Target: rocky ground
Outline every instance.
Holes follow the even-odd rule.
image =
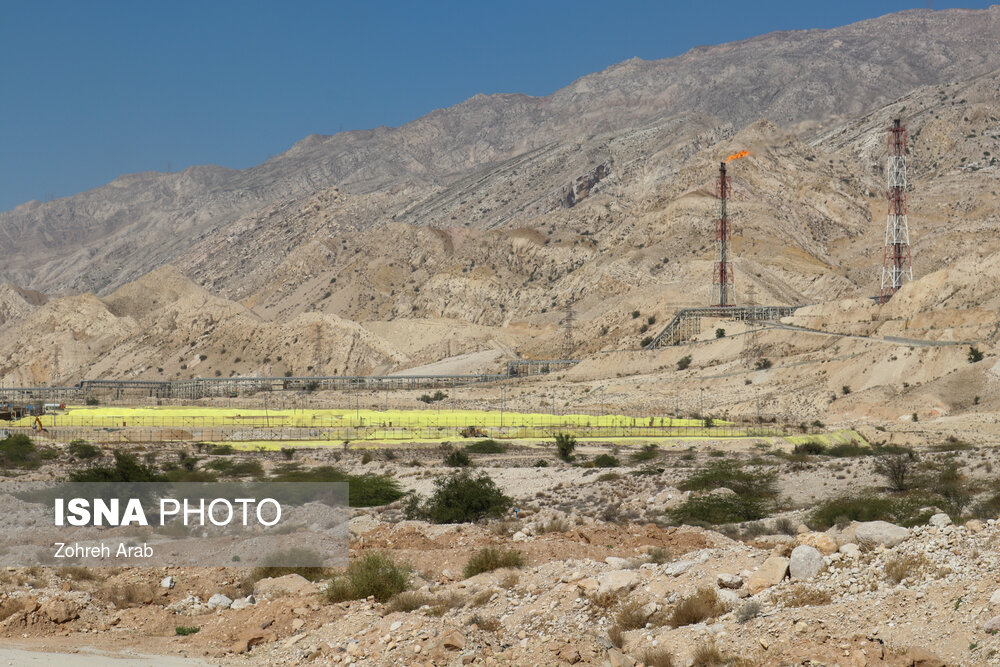
[[[917,452],[921,466],[931,471],[955,463],[971,495],[962,519],[928,506],[910,529],[882,521],[840,521],[820,531],[812,513],[818,504],[862,487],[878,490],[885,481],[876,471],[877,457],[836,458],[790,452],[790,445],[763,441],[749,447],[714,443],[694,449],[669,448],[647,461],[634,461],[635,449],[592,444],[577,451],[577,465],[601,453],[617,455],[625,464],[617,469],[587,468],[560,461],[549,448],[514,448],[503,454],[473,457],[513,500],[518,514],[476,523],[440,525],[406,518],[402,502],[352,511],[350,554],[355,561],[373,553],[387,554],[410,571],[410,591],[382,601],[371,598],[330,603],[324,592],[329,580],[277,572],[256,581],[240,568],[93,569],[41,567],[0,571],[0,635],[21,649],[63,652],[81,647],[111,655],[154,654],[215,664],[502,665],[894,665],[982,665],[1000,662],[1000,580],[993,575],[1000,563],[1000,523],[972,509],[994,492],[995,450],[955,444]],[[768,519],[718,526],[669,525],[667,512],[694,497],[735,495],[728,487],[705,492],[680,490],[691,476],[719,461],[776,474],[778,493]],[[392,474],[406,489],[428,494],[433,479],[450,471],[440,465],[443,449],[427,447],[386,451],[300,452],[302,465],[335,463],[347,471]],[[462,572],[472,555],[487,546],[518,551],[524,563],[468,576]],[[41,478],[58,471],[41,469],[24,476]],[[194,634],[178,635],[181,627],[198,628]],[[540,457],[550,462],[545,468],[533,467]]]

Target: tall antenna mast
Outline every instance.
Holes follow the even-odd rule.
[[[887,179],[887,191],[888,209],[881,283],[880,302],[885,303],[901,288],[904,279],[913,280],[906,206],[907,173],[906,164],[906,147],[907,139],[905,127],[901,125],[901,120],[897,117],[888,134]]]
[[[725,162],[720,163],[717,191],[719,199],[719,216],[715,222],[716,258],[714,263],[712,294],[710,306],[716,306],[725,307],[734,305],[733,267],[729,257],[731,247],[732,231],[727,212],[727,200],[729,189]]]

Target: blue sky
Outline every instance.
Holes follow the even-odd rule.
[[[582,76],[634,56],[650,60],[675,56],[695,46],[737,40],[776,30],[833,27],[928,3],[861,1],[824,2],[646,2],[577,0],[573,2],[519,1],[304,2],[210,1],[133,2],[0,0],[0,211],[25,201],[66,196],[107,183],[122,174],[211,163],[244,169],[281,152],[306,135],[402,124],[436,108],[451,106],[477,93],[520,92],[544,96]],[[935,2],[933,8],[984,7],[989,4]]]

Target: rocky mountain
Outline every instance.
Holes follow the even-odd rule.
[[[0,279],[48,292],[66,290],[106,293],[164,263],[178,263],[197,243],[229,223],[332,187],[354,194],[410,190],[410,197],[395,211],[377,211],[354,222],[361,229],[399,213],[416,224],[445,225],[454,220],[482,228],[505,224],[534,212],[547,211],[557,199],[546,196],[609,159],[609,139],[666,125],[663,120],[693,114],[706,118],[706,127],[729,135],[762,117],[785,126],[866,112],[924,85],[962,80],[1000,67],[996,36],[1000,30],[1000,6],[985,10],[909,11],[835,29],[774,33],[737,43],[697,48],[677,58],[648,62],[632,60],[585,77],[543,99],[519,95],[480,95],[449,109],[436,111],[401,127],[308,137],[290,150],[254,168],[240,171],[203,166],[172,174],[148,173],[125,176],[96,190],[47,203],[30,202],[0,215]],[[523,188],[503,187],[506,204],[487,208],[472,203],[498,174],[527,160],[544,169],[544,177],[536,181],[520,171]],[[447,196],[465,188],[465,202]]]
[[[899,116],[910,130],[910,220],[918,284],[897,300],[927,314],[918,329],[929,338],[993,342],[995,326],[978,322],[991,292],[974,272],[950,271],[957,258],[978,257],[991,266],[1000,251],[993,240],[1000,218],[996,181],[1000,148],[1000,57],[986,44],[999,33],[1000,6],[981,11],[905,12],[833,30],[774,34],[652,62],[630,61],[578,81],[546,98],[481,95],[403,126],[308,139],[262,165],[242,172],[206,166],[177,174],[138,174],[81,195],[0,214],[0,273],[14,283],[70,295],[53,298],[8,285],[0,289],[0,376],[15,384],[66,382],[94,376],[166,378],[239,374],[327,374],[399,371],[462,355],[494,360],[499,356],[582,356],[634,348],[681,307],[708,303],[713,258],[714,185],[719,161],[741,149],[750,155],[730,164],[738,303],[817,304],[800,322],[858,333],[905,332],[914,313],[895,304],[874,314],[865,298],[877,292],[884,221],[885,130]],[[886,48],[885,32],[909,36],[898,50]],[[927,371],[928,383],[955,370],[946,364]]]

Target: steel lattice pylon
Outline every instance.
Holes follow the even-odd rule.
[[[734,291],[733,268],[730,259],[732,236],[732,230],[727,211],[727,202],[729,187],[726,170],[726,162],[720,164],[717,192],[719,199],[719,216],[715,222],[716,257],[714,262],[712,293],[710,306],[719,307],[726,307],[734,305],[735,297]]]
[[[906,163],[907,138],[905,128],[901,124],[900,119],[896,119],[888,134],[887,179],[887,190],[888,210],[885,239],[880,298],[882,302],[888,301],[902,286],[904,278],[913,281],[906,203],[907,174]]]

